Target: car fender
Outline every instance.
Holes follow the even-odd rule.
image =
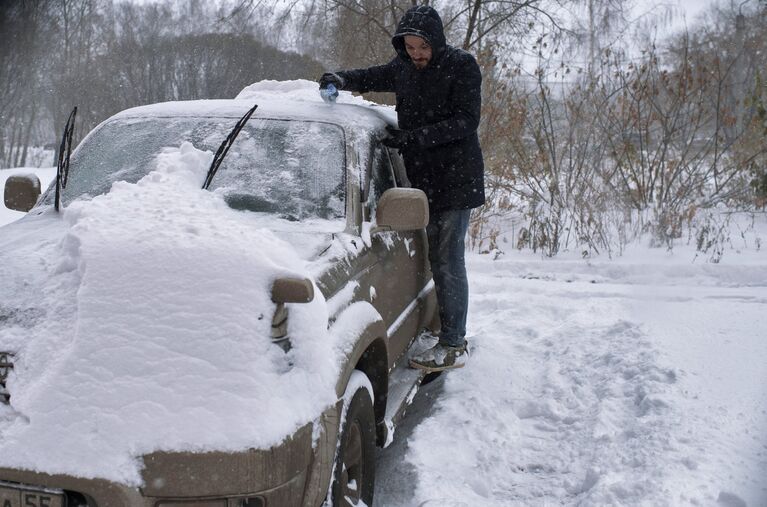
[[[309,472],[303,505],[307,507],[322,504],[328,492],[341,422],[341,414],[343,407],[343,396],[354,370],[359,369],[367,375],[373,387],[375,399],[374,406],[377,421],[382,420],[386,405],[386,396],[388,392],[388,356],[386,342],[386,328],[382,320],[378,319],[367,324],[358,335],[344,356],[336,386],[337,404],[325,411],[320,419],[319,441],[314,451],[314,458]],[[369,304],[363,302],[357,304]]]
[[[375,360],[383,360],[383,370],[387,372],[388,358],[388,348],[386,344],[386,328],[382,320],[378,320],[367,325],[355,342],[353,347],[347,352],[343,361],[339,377],[336,384],[336,394],[338,398],[342,397],[353,371],[357,369],[357,365],[364,361],[371,353],[376,354]],[[376,387],[375,379],[370,379],[375,391]],[[367,374],[367,367],[362,370]]]

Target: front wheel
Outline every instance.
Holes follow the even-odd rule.
[[[362,372],[355,371],[351,378],[344,397],[344,412],[338,450],[336,455],[331,493],[332,493],[332,507],[372,506],[374,491],[375,463],[375,421],[372,400],[372,388],[368,379]]]

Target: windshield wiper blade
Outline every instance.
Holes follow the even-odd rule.
[[[61,191],[66,188],[68,178],[72,140],[75,120],[77,112],[77,107],[75,106],[71,113],[65,126],[59,150],[58,157],[54,206],[56,211],[60,211],[61,201]]]
[[[209,169],[202,187],[202,189],[208,189],[216,173],[229,149],[244,126],[258,107],[257,103],[239,120],[233,129],[219,147],[216,153]]]

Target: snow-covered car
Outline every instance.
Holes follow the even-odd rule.
[[[343,93],[336,104],[321,103],[314,82],[261,82],[247,88],[235,99],[154,104],[123,111],[94,128],[72,153],[66,183],[63,172],[25,217],[0,229],[0,507],[219,507],[371,505],[374,479],[374,445],[386,445],[424,373],[407,368],[407,356],[422,345],[416,338],[421,330],[437,326],[435,298],[426,253],[427,202],[424,193],[408,187],[400,156],[379,143],[395,117],[392,110]],[[6,203],[20,209],[36,197],[33,178],[18,178],[6,184]],[[216,150],[240,118],[258,103],[214,175],[209,169]]]

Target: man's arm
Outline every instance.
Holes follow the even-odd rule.
[[[478,129],[480,119],[481,101],[481,72],[475,59],[465,52],[459,63],[449,100],[454,113],[451,117],[437,123],[418,128],[411,131],[411,138],[415,144],[425,147],[431,147],[457,140],[469,136]]]
[[[396,68],[398,57],[386,64],[367,68],[342,71],[335,72],[344,80],[343,90],[352,91],[361,93],[372,92],[395,92],[395,80]]]

